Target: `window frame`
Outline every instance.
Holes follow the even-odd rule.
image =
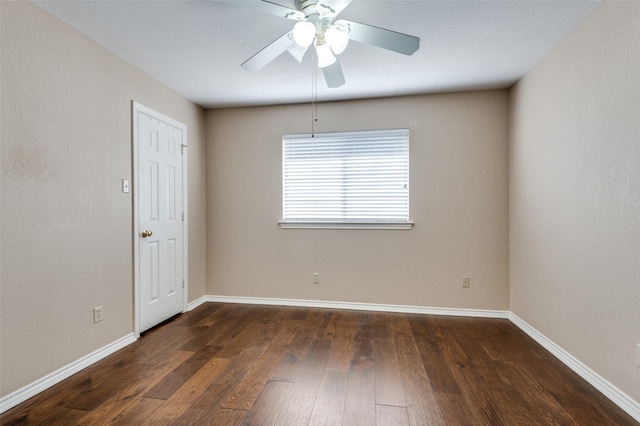
[[[409,167],[410,159],[410,132],[408,128],[393,129],[362,131],[332,132],[311,134],[288,134],[282,136],[282,218],[279,222],[279,226],[283,229],[375,229],[398,230],[410,230],[414,224],[410,218],[410,171]],[[334,141],[350,137],[359,138],[370,136],[372,140],[377,138],[386,137],[404,138],[406,142],[405,148],[406,156],[405,160],[406,204],[407,215],[405,220],[357,220],[339,219],[323,220],[319,218],[310,220],[298,219],[285,219],[286,203],[287,171],[286,166],[287,156],[286,147],[287,141],[296,140],[302,141],[311,139],[320,141],[325,140]]]

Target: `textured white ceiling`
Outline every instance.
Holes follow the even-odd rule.
[[[340,58],[347,84],[330,90],[318,72],[318,100],[323,101],[509,87],[530,69],[596,8],[602,0],[490,1],[480,0],[458,1],[402,0],[354,0],[338,17],[418,36],[421,40],[420,49],[411,57],[352,41]],[[39,1],[35,4],[61,19],[150,75],[203,107],[221,107],[306,102],[311,99],[312,87],[311,57],[308,52],[302,65],[285,53],[259,71],[247,72],[239,65],[266,45],[291,29],[293,21],[216,1]],[[294,8],[294,0],[271,0],[275,3]]]

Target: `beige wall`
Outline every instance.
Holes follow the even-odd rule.
[[[281,215],[281,136],[288,133],[309,133],[311,124],[310,104],[299,105],[213,110],[207,112],[208,216],[208,246],[207,294],[216,295],[303,299],[481,309],[508,309],[508,91],[478,92],[320,104],[317,131],[334,131],[410,128],[410,214],[416,225],[411,231],[355,230],[283,230],[277,225]],[[462,275],[471,276],[471,289],[461,289]],[[321,284],[312,285],[312,272],[319,272]]]
[[[511,193],[510,198],[511,308],[513,312],[634,399],[640,402],[640,369],[635,364],[636,345],[640,340],[640,34],[640,2],[611,1],[602,5],[563,43],[522,79],[511,93]]]
[[[121,193],[121,178],[131,179],[131,101],[135,100],[187,124],[189,136],[190,301],[205,294],[205,198],[204,111],[30,3],[1,1],[0,5],[1,21],[1,218],[0,395],[4,396],[132,332],[133,328],[132,213],[131,194]],[[92,324],[92,307],[104,306],[105,321],[96,325]]]

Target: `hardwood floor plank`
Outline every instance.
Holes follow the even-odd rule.
[[[208,328],[224,320],[224,316],[220,316],[220,311],[225,310],[225,305],[211,303],[213,304],[204,304],[206,305],[210,305],[212,306],[207,306],[206,313],[201,320],[196,323],[194,327],[203,328]]]
[[[123,376],[135,381],[142,380],[153,366],[144,364],[115,362],[111,364],[110,368],[97,371],[91,375],[79,386],[69,396],[62,404],[67,408],[71,408],[88,411],[94,410],[108,400],[110,396],[121,391],[128,385],[127,381],[119,380]]]
[[[500,410],[497,404],[493,399],[491,394],[486,391],[484,387],[480,385],[480,381],[469,368],[459,368],[454,371],[462,392],[473,418],[473,424],[490,426],[493,425],[505,425],[505,419]]]
[[[240,425],[247,413],[242,410],[227,409],[217,407],[219,408],[207,409],[200,409],[190,410],[178,419],[173,420],[169,423],[159,423],[163,426],[233,426]],[[157,426],[154,422],[153,426]]]
[[[354,347],[356,332],[356,325],[351,323],[341,322],[335,323],[335,334],[327,361],[326,368],[334,369],[338,370],[349,371]]]
[[[421,353],[428,355],[441,355],[442,351],[440,345],[440,339],[430,324],[429,317],[425,318],[418,315],[409,315],[407,319],[408,319],[411,330],[411,333],[416,341],[420,341],[421,347]]]
[[[471,362],[468,355],[456,339],[445,334],[440,343],[444,358],[452,372],[454,368],[471,368]]]
[[[231,358],[243,351],[246,348],[252,345],[252,341],[262,334],[266,327],[264,324],[256,323],[250,321],[243,325],[243,329],[239,330],[237,335],[233,337],[228,337],[218,344],[223,347],[218,353],[217,357]]]
[[[406,405],[401,373],[396,345],[395,341],[374,341],[375,366],[376,382],[375,380],[376,392],[376,404],[405,407]]]
[[[358,340],[355,344],[350,368],[343,420],[343,425],[375,425],[376,383],[375,359],[372,341],[366,340]]]
[[[293,383],[298,374],[301,364],[306,356],[312,341],[310,337],[307,336],[305,332],[296,332],[291,341],[289,346],[281,358],[271,375],[270,380],[279,381],[285,381]]]
[[[422,363],[429,378],[432,388],[436,392],[440,392],[456,394],[461,394],[459,386],[444,355],[442,354],[422,353],[421,340],[417,339],[417,344],[421,354]]]
[[[402,407],[383,405],[376,405],[375,410],[375,426],[408,426],[410,425],[406,407]]]
[[[246,412],[242,410],[237,410],[221,408],[212,413],[208,413],[205,411],[203,416],[199,417],[203,421],[199,421],[195,418],[191,419],[187,418],[184,426],[202,425],[209,426],[232,425],[239,425],[246,415]]]
[[[229,305],[210,303],[206,303],[199,306],[198,309],[189,312],[189,315],[180,315],[174,318],[172,326],[189,328],[194,327],[198,327],[199,323],[211,316],[216,315],[216,313],[222,309],[226,309]]]
[[[375,371],[373,367],[369,369],[349,372],[346,397],[342,425],[344,426],[375,425],[375,414]]]
[[[155,412],[163,407],[164,401],[160,400],[142,397],[144,398],[137,399],[131,407],[121,412],[114,418],[105,422],[104,425],[115,426],[120,426],[141,425],[150,424],[150,420]]]
[[[240,333],[244,331],[247,326],[255,322],[255,318],[252,314],[256,312],[240,305],[234,305],[234,309],[227,315],[223,328],[217,330],[214,326],[213,336],[207,343],[208,346],[221,346],[225,347],[234,342]],[[248,331],[255,331],[256,328],[260,328],[262,325],[258,324]]]
[[[524,373],[516,365],[512,368],[518,376],[517,385],[521,393],[523,394],[544,424],[571,424],[575,422],[564,407],[556,400],[554,396],[538,383],[538,381]]]
[[[374,323],[375,314],[370,312],[363,312],[358,316],[357,326],[357,330],[355,338],[359,340],[373,340],[375,336],[375,332]]]
[[[507,424],[536,424],[541,418],[540,414],[523,395],[520,391],[509,390],[507,391],[501,390],[492,392],[493,398],[501,409],[502,415],[506,420]]]
[[[289,395],[293,383],[274,381],[269,381],[264,386],[258,397],[244,419],[241,425],[274,425],[285,402]]]
[[[430,382],[426,372],[420,360],[420,355],[413,336],[405,334],[400,334],[396,336],[396,343],[401,374],[406,403],[407,411],[411,425],[443,425],[444,423]]]
[[[413,315],[409,317],[410,325],[426,372],[429,378],[433,391],[438,392],[460,394],[460,390],[446,358],[443,342],[441,335],[436,330],[436,326],[431,324],[430,317],[425,318],[417,315]]]
[[[573,373],[565,365],[560,365],[556,368],[550,369],[548,365],[553,365],[557,360],[548,354],[549,360],[540,360],[530,369],[516,368],[529,389],[529,398],[535,397],[537,401],[548,409],[543,412],[545,416],[554,412],[546,406],[554,407],[554,410],[564,414],[556,415],[564,417],[568,416],[577,424],[619,425],[634,424],[629,422],[629,418],[627,414],[620,411],[614,404],[599,393],[581,378]]]
[[[392,315],[396,315],[398,314],[380,313],[375,313],[373,316],[373,340],[378,341],[382,340],[387,341],[391,341],[393,338],[389,317]]]
[[[291,316],[292,319],[301,320],[305,320],[309,314],[310,310],[306,308],[294,308],[294,311]]]
[[[310,308],[309,313],[307,317],[299,331],[312,339],[326,339],[326,330],[332,315],[331,311],[326,309]]]
[[[222,403],[230,394],[242,381],[247,370],[247,366],[262,355],[264,348],[252,347],[247,347],[236,356],[230,359],[226,367],[205,389],[200,389],[200,393],[194,396],[192,406],[193,410],[206,409],[223,408]]]
[[[84,416],[78,422],[78,424],[90,425],[112,420],[117,418],[120,414],[136,402],[146,391],[154,386],[172,371],[193,355],[191,352],[180,351],[173,354],[161,363],[148,371],[148,375],[138,380],[128,380],[128,386],[121,391],[113,395],[101,405]]]
[[[0,425],[11,424],[42,424],[41,419],[48,415],[59,407],[64,407],[62,401],[68,397],[66,390],[71,389],[78,377],[84,379],[83,375],[77,374],[65,381],[57,384],[43,392],[33,397],[0,415]]]
[[[229,408],[239,410],[249,410],[256,400],[271,376],[272,372],[284,353],[289,342],[292,338],[290,331],[286,328],[282,328],[275,338],[262,354],[259,359],[254,360],[248,367],[241,382],[233,389],[222,405],[223,408]]]
[[[167,399],[177,391],[185,382],[198,373],[200,369],[212,359],[221,348],[217,348],[205,347],[186,360],[172,371],[165,375],[163,379],[145,393],[145,398]]]
[[[161,404],[148,419],[149,422],[170,423],[181,417],[181,415],[189,410],[197,399],[205,389],[209,389],[216,380],[225,370],[230,362],[227,358],[213,358],[196,373],[192,376],[177,390],[166,400],[165,404]]]
[[[392,314],[389,318],[389,324],[392,336],[395,340],[395,336],[400,335],[412,335],[412,331],[406,314]]]
[[[214,347],[218,346],[222,347],[222,342],[229,342],[231,333],[235,335],[237,333],[236,329],[241,328],[248,323],[248,319],[236,315],[216,321],[214,325],[208,328],[207,335],[202,337],[206,341],[205,345]]]
[[[188,342],[191,337],[191,332],[184,333],[186,328],[175,326],[170,322],[150,330],[142,334],[140,340],[126,348],[125,351],[131,351],[131,357],[141,364],[156,365],[175,352],[182,351],[182,347]]]
[[[475,418],[469,406],[466,398],[461,393],[451,394],[443,392],[435,392],[435,394],[441,414],[446,425],[456,425],[475,424],[479,425],[482,423],[474,423],[469,420]]]
[[[331,344],[331,341],[326,339],[314,339],[297,375],[288,398],[284,405],[278,418],[276,424],[285,426],[294,425],[305,425],[309,422],[322,379],[324,368]]]
[[[191,351],[196,352],[202,348],[203,348],[203,342],[206,342],[210,340],[213,331],[217,331],[217,327],[211,326],[207,327],[199,326],[189,328],[184,328],[185,332],[189,334],[188,338],[185,342],[179,349],[186,351]],[[216,347],[216,346],[210,345],[210,347]],[[220,348],[221,347],[217,347],[219,351]]]
[[[58,425],[77,424],[82,424],[78,422],[87,412],[83,410],[72,409],[64,407],[57,408],[58,409],[51,411],[42,417],[36,420],[24,418],[18,418],[6,423],[0,423],[4,426],[15,426],[19,425],[40,426]]]
[[[359,340],[355,342],[352,357],[350,364],[350,371],[355,372],[365,372],[374,374],[375,378],[375,357],[373,345],[373,342],[368,340]]]
[[[309,423],[309,425],[324,425],[328,426],[337,425],[342,423],[347,392],[349,371],[325,368],[320,387],[313,409]]]
[[[347,387],[347,394],[344,409],[344,415],[342,421],[342,425],[371,425],[375,424],[376,389],[376,380],[375,357],[373,351],[372,342],[368,340],[359,340],[355,345]]]

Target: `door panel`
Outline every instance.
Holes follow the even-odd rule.
[[[139,182],[137,200],[139,204],[138,234],[139,272],[138,282],[139,290],[138,304],[140,331],[144,331],[184,310],[184,272],[183,243],[184,233],[182,217],[183,210],[182,149],[184,142],[184,130],[150,114],[137,110],[138,153],[137,157]]]

